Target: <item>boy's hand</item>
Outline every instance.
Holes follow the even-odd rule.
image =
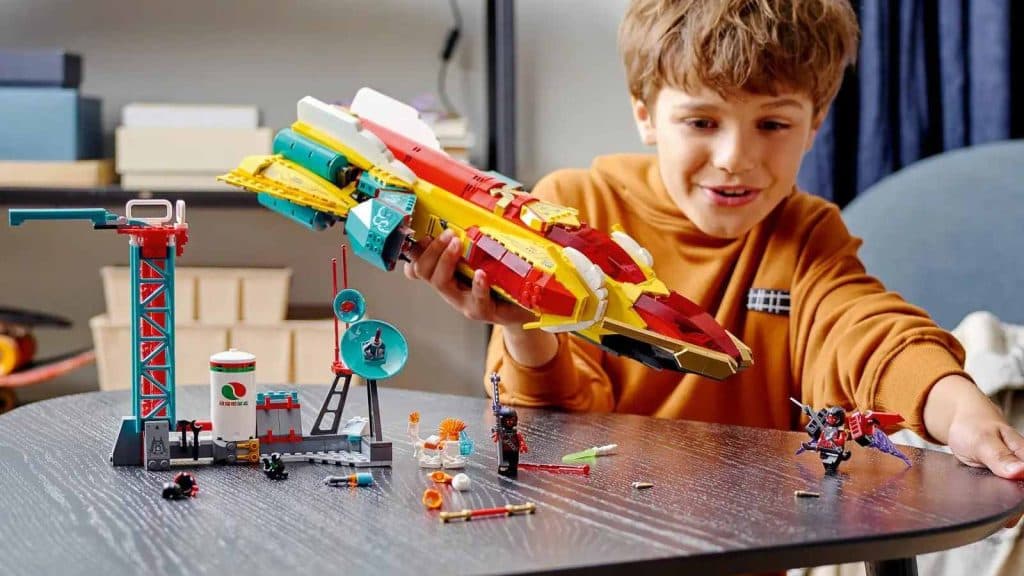
[[[1024,480],[1024,437],[1004,421],[1001,416],[983,413],[969,413],[957,416],[950,425],[948,444],[955,456],[966,465],[977,467],[986,467],[1002,478]]]
[[[461,252],[461,242],[451,230],[444,230],[436,240],[427,238],[420,242],[413,256],[413,262],[405,263],[404,272],[407,277],[414,280],[419,279],[426,281],[454,308],[463,314],[466,318],[510,327],[517,327],[536,318],[532,313],[515,304],[498,299],[491,295],[489,281],[485,272],[476,270],[470,287],[462,286],[456,276],[456,268]]]
[[[1005,421],[1001,412],[972,382],[960,376],[949,376],[937,382],[929,394],[925,407],[925,424],[930,434],[940,441],[947,444],[957,459],[968,466],[977,467],[986,467],[998,476],[1009,479],[1024,480],[1024,436]],[[1006,524],[1009,528],[1020,520],[1020,515]]]

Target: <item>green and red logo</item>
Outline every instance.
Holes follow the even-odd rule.
[[[242,398],[246,395],[247,391],[246,387],[241,382],[233,381],[222,386],[221,391],[223,397],[229,400],[238,400]]]

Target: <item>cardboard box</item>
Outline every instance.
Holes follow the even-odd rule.
[[[221,325],[225,324],[233,324],[239,322],[241,307],[241,282],[238,270],[229,268],[206,268],[198,272],[196,280],[197,297],[196,318],[197,323]]]
[[[121,188],[127,190],[162,190],[185,191],[231,191],[236,189],[229,185],[215,179],[220,173],[213,172],[209,173],[173,173],[151,172],[127,172],[121,174]]]
[[[101,104],[98,99],[81,96],[76,88],[45,88],[0,86],[0,160],[29,161],[57,161],[68,162],[87,159],[94,159],[100,156],[102,140],[101,121]]]
[[[292,382],[292,329],[286,322],[275,326],[265,325],[236,325],[230,328],[229,341],[230,347],[256,355],[256,368],[255,377],[257,383],[280,384]]]
[[[266,269],[248,268],[240,270],[241,276],[241,320],[247,324],[272,325],[279,324],[285,320],[287,314],[288,298],[292,270],[287,268],[283,269]]]
[[[114,323],[108,314],[102,314],[91,318],[89,322],[95,348],[100,390],[119,390],[131,388],[132,368],[130,332],[126,323]]]
[[[106,308],[111,324],[127,324],[130,318],[132,297],[131,291],[130,271],[129,267],[105,266],[101,270]],[[182,267],[175,270],[175,321],[176,325],[191,323],[196,319],[196,270]]]
[[[113,162],[110,158],[100,160],[82,160],[71,162],[60,162],[0,161],[0,185],[7,186],[49,188],[60,187],[87,188],[110,185],[114,180]]]
[[[79,54],[71,53],[58,49],[0,49],[0,85],[9,86],[23,86],[79,88],[82,78],[82,59]]]
[[[320,320],[288,321],[292,328],[293,336],[292,342],[293,382],[299,384],[330,384],[333,379],[331,367],[334,357],[334,325],[333,320]]]
[[[240,159],[252,155],[271,154],[273,133],[270,128],[241,129],[233,128],[198,128],[118,127],[115,133],[116,169],[118,173],[154,172],[159,173],[225,173],[236,167]]]
[[[199,104],[157,103],[135,102],[125,105],[122,109],[122,125],[126,127],[220,128],[254,129],[259,127],[258,107],[245,105]]]
[[[193,325],[176,325],[175,346],[175,377],[177,386],[188,385],[210,385],[209,358],[214,354],[227,350],[229,346],[229,326]]]
[[[175,385],[209,385],[209,357],[218,352],[228,349],[228,326],[178,325],[175,330]],[[89,320],[96,351],[100,390],[131,389],[132,351],[129,323],[115,323],[104,313]]]

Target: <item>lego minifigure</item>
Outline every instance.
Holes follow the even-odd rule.
[[[273,480],[284,480],[288,478],[288,473],[285,468],[285,464],[279,453],[272,453],[269,459],[266,457],[261,458],[262,464],[262,470],[267,477]]]
[[[842,407],[835,406],[820,410],[815,414],[811,407],[790,398],[811,419],[805,429],[812,440],[802,443],[797,455],[809,450],[818,452],[827,474],[835,474],[842,462],[850,459],[852,453],[845,448],[847,439],[852,439],[862,446],[871,447],[900,459],[910,468],[911,461],[895,447],[881,428],[904,421],[900,414],[868,411],[864,412],[855,411],[848,415]]]
[[[385,362],[386,358],[386,347],[381,337],[382,330],[378,328],[373,339],[365,342],[363,346],[363,353],[364,361],[368,364],[381,364]]]
[[[495,418],[495,424],[492,430],[492,440],[496,442],[499,462],[498,471],[500,475],[508,477],[517,477],[519,454],[528,452],[528,447],[522,434],[517,431],[518,417],[515,409],[501,405],[499,395],[500,376],[496,373],[491,373],[490,378],[493,389],[493,399],[492,408]]]
[[[167,482],[163,484],[162,497],[165,499],[177,500],[186,498],[195,497],[199,489],[198,485],[193,475],[188,472],[180,472],[173,477],[173,482]]]
[[[465,431],[466,425],[463,421],[453,418],[445,418],[439,423],[438,433],[424,439],[419,437],[419,426],[420,416],[418,412],[412,412],[409,416],[407,428],[409,439],[415,448],[413,455],[417,460],[421,468],[437,468],[456,469],[466,467],[466,457],[473,452],[473,442]]]

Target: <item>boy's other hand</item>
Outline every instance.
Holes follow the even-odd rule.
[[[974,467],[986,467],[998,476],[1009,479],[1024,480],[1024,437],[999,416],[997,420],[982,414],[966,415],[954,419],[949,432],[949,446],[955,456],[966,465]],[[1020,514],[1009,520],[1004,526],[1008,528],[1015,526],[1021,519]]]
[[[936,383],[928,397],[925,408],[925,422],[929,432],[939,440],[947,443],[955,457],[967,466],[987,468],[999,477],[1015,480],[1024,480],[1024,436],[1006,422],[1000,410],[970,381],[960,376],[949,376]],[[1018,516],[1007,522],[1007,528],[1015,525],[1022,517]]]
[[[462,248],[461,240],[450,230],[444,230],[436,239],[426,238],[419,242],[411,255],[413,261],[404,263],[404,274],[410,279],[427,281],[449,305],[463,314],[466,318],[505,326],[519,326],[536,318],[532,313],[515,304],[498,299],[491,295],[489,279],[484,271],[476,270],[470,287],[465,286],[457,276],[456,271]]]

